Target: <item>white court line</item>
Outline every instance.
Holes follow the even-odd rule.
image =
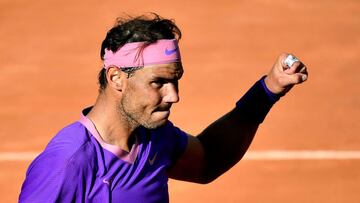
[[[292,150],[269,150],[265,151],[250,151],[246,153],[243,159],[246,160],[260,160],[258,161],[267,160],[339,160],[360,159],[360,151],[350,151],[328,150],[296,150],[298,151]],[[34,159],[40,152],[0,152],[0,161],[30,161]]]
[[[0,152],[0,161],[29,161],[34,159],[40,152]]]
[[[245,154],[244,159],[247,160],[339,160],[356,159],[360,159],[360,151],[349,151],[327,150],[302,150],[298,151],[286,150],[271,150],[269,151],[249,151],[249,152]]]

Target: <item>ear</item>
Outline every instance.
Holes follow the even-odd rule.
[[[115,66],[109,66],[106,72],[106,76],[109,87],[110,86],[114,89],[120,91],[122,91],[125,85],[126,79],[126,74],[117,67]]]

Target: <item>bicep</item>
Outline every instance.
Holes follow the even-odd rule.
[[[184,152],[172,167],[168,170],[168,174],[170,178],[180,180],[192,182],[201,182],[203,172],[205,165],[204,153],[204,149],[201,143],[197,137],[191,135],[187,135],[187,145]]]

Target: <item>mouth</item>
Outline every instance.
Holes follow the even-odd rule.
[[[154,112],[157,117],[161,119],[168,119],[170,115],[170,111],[171,105],[167,105],[165,106],[160,106],[157,108],[156,108]]]
[[[170,113],[170,109],[166,110],[159,110],[155,111],[155,112],[164,116],[164,117],[168,117]]]
[[[165,105],[167,106],[163,105],[165,106],[159,106],[159,107],[155,109],[155,111],[160,112],[170,112],[171,106],[172,105]]]
[[[170,111],[160,111],[160,113],[164,116],[162,117],[168,118],[170,114]]]

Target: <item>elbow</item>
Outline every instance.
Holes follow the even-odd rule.
[[[187,181],[191,182],[204,185],[208,184],[214,181],[216,178],[199,178],[195,180],[189,180]]]
[[[203,171],[203,175],[201,177],[197,182],[197,183],[202,184],[208,184],[212,182],[222,175],[223,173],[219,171],[211,170],[208,169]]]
[[[205,178],[201,179],[198,183],[204,185],[208,184],[214,181],[216,178]]]

